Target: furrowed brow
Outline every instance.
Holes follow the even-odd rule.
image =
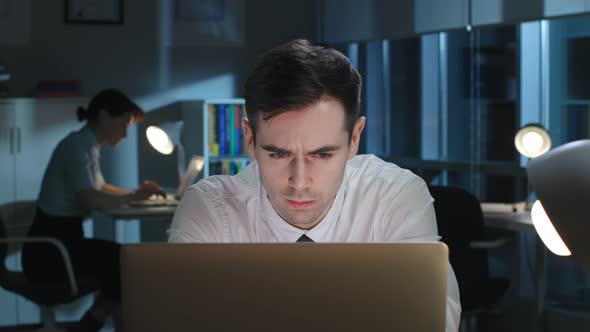
[[[325,146],[309,152],[308,154],[313,154],[324,153],[333,152],[338,150],[342,147],[338,146],[330,145],[329,146]]]
[[[291,153],[291,151],[277,147],[274,145],[270,144],[268,145],[263,145],[262,148],[264,150],[275,153]]]
[[[307,153],[309,155],[313,154],[324,153],[333,152],[338,150],[342,147],[341,146],[329,145],[328,146],[324,146],[314,150]],[[264,150],[275,153],[292,153],[292,152],[286,149],[280,148],[275,146],[271,144],[267,145],[263,145],[262,148]]]

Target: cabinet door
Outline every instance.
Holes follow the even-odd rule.
[[[0,100],[0,154],[1,158],[0,167],[0,204],[6,204],[14,201],[16,196],[15,193],[15,177],[16,147],[15,111],[13,101],[4,100]],[[17,324],[17,296],[13,293],[0,288],[0,326],[10,326]],[[13,255],[9,255],[4,262],[0,262],[12,270],[16,263],[16,257]]]
[[[17,132],[16,128],[14,104],[10,101],[0,101],[0,154],[2,162],[0,162],[0,186],[0,204],[3,204],[14,201],[16,197],[15,190],[15,168],[17,148]]]
[[[44,173],[53,151],[59,141],[72,131],[81,127],[82,123],[78,122],[76,116],[76,107],[87,102],[77,99],[68,100],[60,99],[43,99],[37,100],[26,99],[15,102],[18,149],[16,156],[16,200],[36,200],[39,193]],[[19,324],[27,324],[39,322],[39,311],[38,306],[23,298],[18,296],[16,304],[18,314],[16,319]],[[78,320],[82,310],[74,304],[67,306],[67,310],[58,310],[58,320]],[[15,265],[20,261],[20,257],[15,257]]]
[[[588,5],[587,0],[544,0],[544,16],[547,17],[566,15],[578,14],[588,12]]]
[[[433,32],[466,27],[468,23],[468,0],[448,0],[444,1],[436,0],[415,0],[415,29],[417,33]]]
[[[76,99],[69,101],[61,100],[32,100],[24,102],[18,105],[17,120],[21,145],[16,160],[17,169],[16,173],[16,199],[37,199],[45,170],[55,147],[69,133],[80,128],[83,124],[77,121],[76,107],[86,103]]]

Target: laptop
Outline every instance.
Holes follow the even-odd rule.
[[[444,243],[352,244],[192,244],[145,243],[124,245],[121,254],[123,327],[125,332],[164,331],[258,331],[262,332],[291,331],[392,331],[433,332],[445,330],[445,324],[448,251]]]
[[[167,192],[165,197],[158,196],[154,195],[148,199],[142,200],[135,200],[128,203],[130,207],[147,207],[170,206],[177,206],[181,197],[190,184],[193,184],[204,165],[204,158],[201,156],[193,156],[188,165],[184,175],[180,177],[180,181],[175,193],[171,193]]]

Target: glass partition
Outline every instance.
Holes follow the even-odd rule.
[[[590,129],[588,119],[588,115],[590,104],[590,16],[585,16],[556,19],[547,21],[547,36],[543,46],[548,54],[544,73],[548,78],[548,89],[547,93],[549,108],[549,130],[555,146],[579,139],[590,138],[589,133]]]
[[[514,137],[519,128],[529,123],[541,124],[550,132],[554,147],[575,140],[590,138],[590,16],[578,16],[509,25],[447,31],[398,40],[389,40],[341,45],[340,49],[351,57],[363,76],[363,114],[368,117],[363,152],[376,154],[382,158],[414,171],[428,183],[463,187],[474,194],[483,202],[519,202],[529,198],[526,176],[527,158],[520,156],[514,145]],[[588,306],[590,299],[588,276],[572,259],[549,255],[547,275],[547,302]],[[535,234],[522,234],[520,246],[525,249],[521,265],[520,294],[533,294],[532,271]]]
[[[460,30],[424,35],[405,39],[338,45],[339,49],[347,54],[363,75],[363,114],[367,116],[367,127],[361,152],[372,153],[414,171],[429,183],[465,187],[483,201],[504,202],[523,201],[526,197],[525,170],[519,164],[519,156],[513,145],[513,137],[520,125],[518,54],[518,29],[515,25],[471,30]]]

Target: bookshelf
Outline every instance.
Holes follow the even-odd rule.
[[[244,141],[241,128],[241,118],[245,116],[245,101],[242,99],[210,99],[203,102],[203,153],[205,161],[203,172],[204,177],[221,174],[226,175],[232,175],[236,174],[248,165],[250,159],[247,153],[247,147]]]

